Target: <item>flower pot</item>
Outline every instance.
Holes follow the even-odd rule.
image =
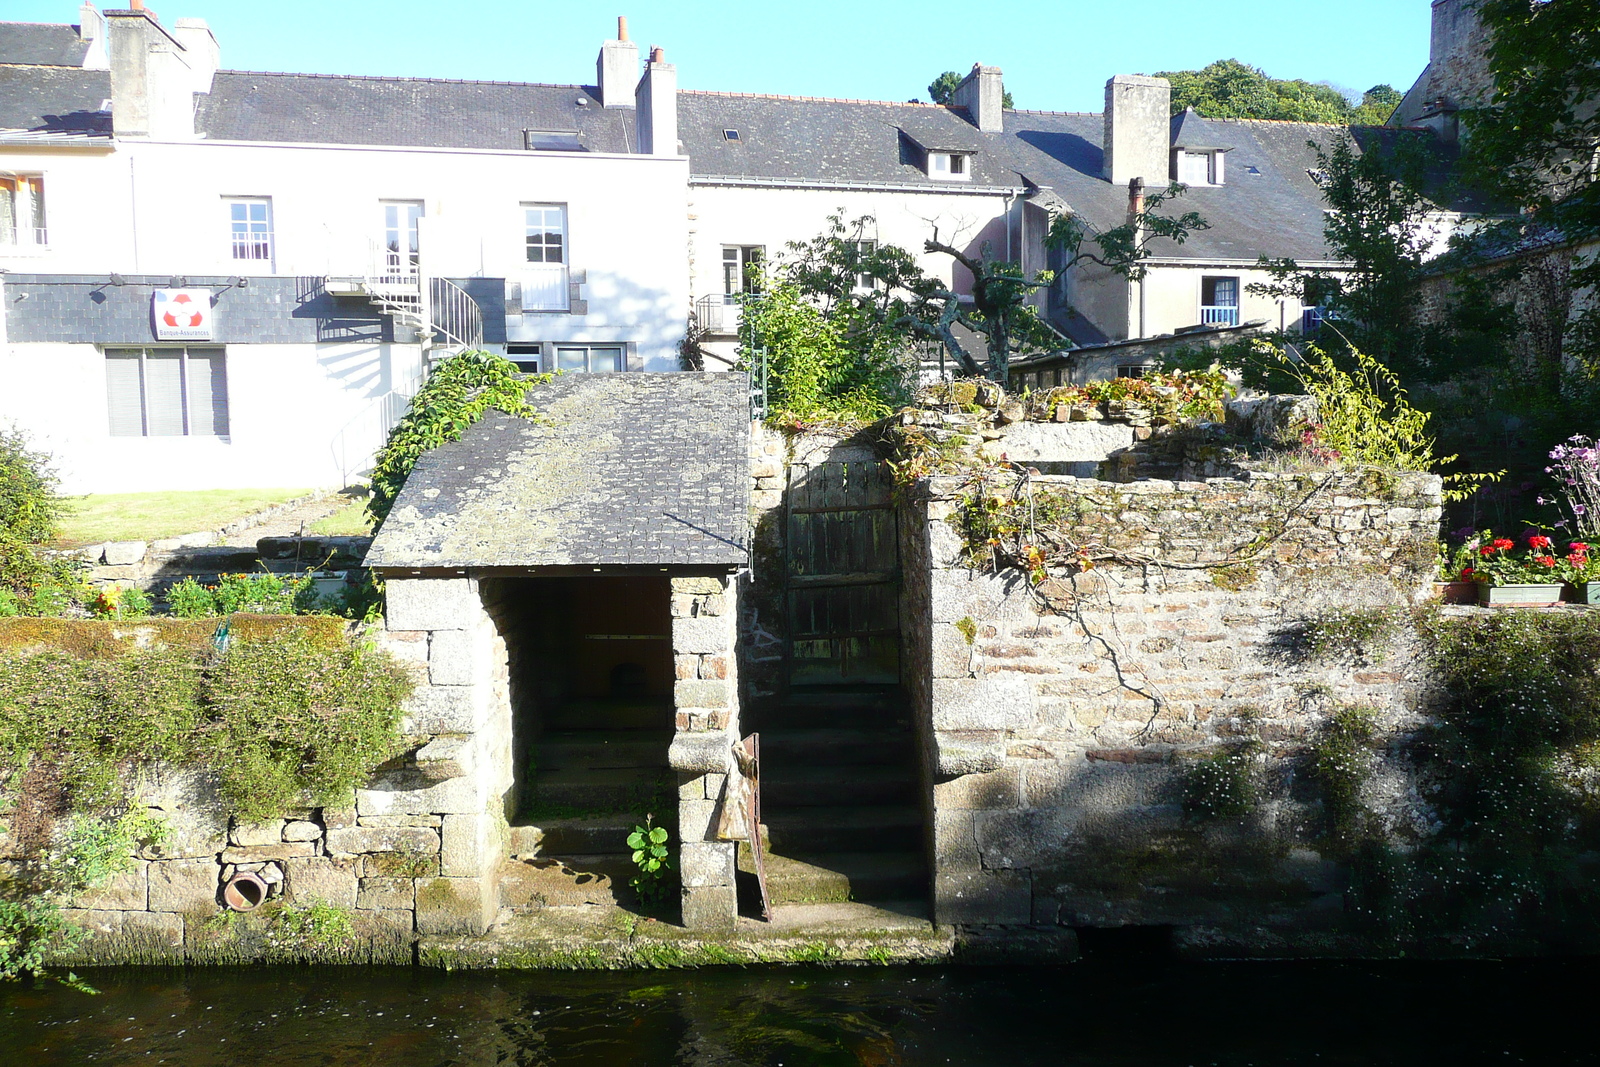
[[[1560,602],[1561,584],[1547,584],[1527,584],[1493,585],[1483,584],[1479,586],[1479,603],[1488,606],[1549,606]]]
[[[1570,584],[1566,585],[1567,598],[1571,603],[1600,606],[1600,581],[1592,581],[1586,583]]]
[[[1479,583],[1468,581],[1433,582],[1434,596],[1446,604],[1470,604],[1477,603],[1479,598]]]

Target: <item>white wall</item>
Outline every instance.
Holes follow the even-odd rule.
[[[1021,211],[1019,201],[999,195],[949,192],[864,191],[746,186],[692,185],[689,191],[689,244],[692,299],[723,293],[721,248],[726,245],[764,245],[770,262],[781,261],[790,241],[805,242],[824,233],[830,215],[839,214],[848,222],[868,214],[876,220],[862,237],[902,247],[916,255],[923,272],[955,284],[957,292],[970,292],[971,276],[946,255],[923,253],[923,244],[937,229],[940,239],[976,256],[987,240],[996,259],[1016,258],[1022,255]],[[705,346],[713,356],[732,361],[737,345],[725,340]],[[1008,253],[1007,217],[1012,221]]]
[[[421,240],[424,273],[435,276],[515,278],[525,265],[522,203],[562,203],[568,206],[569,268],[587,273],[587,315],[543,314],[512,324],[526,340],[633,341],[650,369],[674,369],[689,302],[685,271],[687,159],[560,152],[477,151],[247,144],[121,141],[114,152],[0,151],[0,170],[43,174],[51,246],[42,253],[0,254],[0,268],[30,273],[219,275],[364,275],[382,231],[380,200],[421,200],[425,217]],[[271,197],[275,251],[273,262],[233,260],[225,197]]]
[[[14,343],[0,353],[0,424],[15,425],[29,433],[35,446],[52,454],[68,494],[228,488],[338,487],[353,468],[364,467],[385,436],[373,404],[385,391],[417,372],[420,356],[417,346],[376,343],[225,346],[230,428],[228,437],[112,437],[109,432],[103,351],[95,345]]]

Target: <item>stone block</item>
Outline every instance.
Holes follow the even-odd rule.
[[[724,592],[724,584],[722,579],[713,577],[676,577],[671,580],[671,591],[675,594],[701,595],[718,594]]]
[[[725,681],[709,680],[679,680],[674,683],[674,699],[676,707],[687,708],[711,709],[727,707],[729,703],[728,685]]]
[[[1072,812],[1059,809],[1018,809],[1010,811],[978,811],[974,817],[975,838],[985,867],[991,870],[1059,866],[1065,862],[1068,841],[1077,827],[1077,819]]]
[[[731,758],[730,739],[724,730],[676,734],[669,747],[668,762],[670,767],[680,772],[691,773],[725,773]]]
[[[386,626],[393,630],[468,630],[484,615],[476,580],[467,578],[434,579],[414,578],[392,578],[386,584]]]
[[[429,648],[429,674],[432,685],[451,685],[462,686],[471,684],[474,678],[474,650],[473,632],[465,630],[442,630],[432,633]]]
[[[477,726],[473,704],[474,687],[426,685],[417,687],[403,705],[405,716],[403,728],[407,733],[426,734],[453,733],[472,733]]]
[[[976,842],[973,812],[966,810],[937,810],[934,815],[934,845],[935,869],[940,871],[975,870],[981,867],[981,861]]]
[[[304,904],[319,900],[344,908],[354,908],[357,903],[358,880],[352,861],[326,857],[287,861],[285,875],[285,898],[289,903]]]
[[[997,575],[986,575],[963,569],[935,570],[931,575],[931,589],[930,610],[932,622],[953,623],[963,618],[971,618],[981,622],[994,615],[1005,602],[1013,585],[1020,591],[1020,579]]]
[[[437,853],[440,848],[440,838],[436,832],[426,827],[357,827],[327,831],[326,842],[328,852],[334,854],[346,854],[393,852],[407,852],[425,854]]]
[[[1032,682],[1026,678],[1004,678],[988,677],[981,679],[934,679],[932,683],[932,717],[935,730],[991,730],[1014,730],[1033,724],[1036,712],[1036,697]]]
[[[933,788],[935,808],[939,810],[1004,810],[1019,807],[1021,800],[1021,772],[1016,766],[1003,766],[991,772],[968,774],[945,782],[935,782]]]
[[[701,799],[689,800],[679,799],[679,837],[682,842],[694,842],[712,840],[714,835],[714,821],[718,805],[716,800]]]
[[[733,886],[737,843],[731,842],[684,840],[680,846],[678,858],[681,884],[687,888],[724,885]]]
[[[424,936],[477,935],[486,931],[498,911],[498,896],[490,891],[492,879],[439,877],[418,880],[416,884],[416,931]]]
[[[934,623],[931,627],[931,669],[933,678],[969,678],[972,674],[972,644],[954,624]]]
[[[282,838],[286,842],[307,842],[319,840],[322,836],[322,827],[313,822],[302,820],[292,820],[285,823]]]
[[[148,548],[147,543],[142,541],[125,541],[121,542],[109,542],[104,545],[102,551],[102,561],[109,566],[124,566],[138,563],[144,559]]]
[[[429,631],[420,631],[387,630],[379,632],[378,643],[380,648],[407,666],[418,665],[426,666],[429,658]]]
[[[281,819],[258,823],[241,823],[235,820],[231,824],[229,832],[229,843],[235,846],[257,846],[274,845],[285,840],[283,833],[284,823]]]
[[[148,905],[147,863],[143,861],[134,861],[133,869],[113,875],[104,886],[80,893],[74,902],[74,907],[95,910],[126,911],[144,911]]]
[[[161,843],[142,850],[141,855],[149,859],[213,858],[227,846],[228,820],[224,813],[227,809],[218,792],[218,780],[214,775],[197,771],[156,769],[137,785],[136,791],[145,804],[166,823],[167,833]]]
[[[1004,761],[1006,753],[1006,737],[1002,731],[951,731],[939,730],[934,735],[937,752],[937,770],[940,775],[951,777],[996,771]]]
[[[169,949],[182,947],[184,939],[184,921],[182,917],[174,913],[129,911],[123,915],[123,933],[130,946]]]
[[[361,910],[405,909],[408,913],[415,905],[415,882],[411,878],[387,876],[361,878],[358,883],[356,907]]]
[[[221,862],[235,864],[280,861],[299,858],[308,858],[317,855],[317,848],[314,842],[280,842],[271,845],[230,847],[221,853]]]
[[[356,826],[358,817],[355,807],[328,807],[321,809],[321,818],[323,826],[328,830],[349,828]]]
[[[432,782],[439,782],[468,775],[473,767],[473,748],[471,735],[447,734],[436,737],[417,751],[415,758],[418,771],[425,778]]]
[[[733,645],[733,630],[728,617],[706,616],[702,617],[674,619],[672,623],[672,635],[673,651],[678,654],[697,653],[718,653],[728,651]]]
[[[1025,871],[992,871],[980,870],[937,873],[934,880],[934,902],[935,922],[946,925],[1027,925],[1032,919],[1031,875]]]
[[[386,788],[378,787],[357,790],[357,811],[364,817],[370,815],[473,813],[483,811],[487,804],[477,781],[470,777],[461,777],[430,785],[413,788]]]
[[[476,877],[484,873],[487,868],[497,866],[501,857],[490,853],[498,850],[493,839],[494,820],[487,814],[450,814],[444,816],[441,831],[441,874],[448,877]]]
[[[513,858],[519,857],[526,858],[538,856],[545,836],[545,829],[535,826],[510,826],[507,835],[507,845],[509,853]]]
[[[157,912],[181,912],[214,908],[218,901],[220,867],[214,859],[174,859],[151,862],[148,868],[148,909]]]
[[[683,924],[686,928],[698,930],[722,930],[735,928],[738,921],[736,887],[728,886],[684,887],[681,897],[681,916]]]

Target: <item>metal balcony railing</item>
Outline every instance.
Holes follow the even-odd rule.
[[[236,260],[257,261],[270,261],[272,257],[273,234],[269,231],[264,233],[236,234],[232,235],[232,258]]]
[[[1201,306],[1201,323],[1205,325],[1228,326],[1238,326],[1240,321],[1240,308],[1236,305]]]
[[[438,346],[459,349],[481,348],[483,341],[482,312],[469,293],[445,278],[429,278],[429,321],[436,335]]]
[[[0,245],[27,247],[44,247],[48,245],[47,227],[5,226],[0,228]]]
[[[695,304],[696,319],[701,329],[710,334],[732,335],[737,334],[739,325],[740,305],[735,301],[731,302],[725,294],[718,293],[703,296]]]

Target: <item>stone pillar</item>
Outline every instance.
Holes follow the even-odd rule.
[[[386,647],[413,664],[419,684],[406,706],[404,728],[408,734],[431,736],[410,766],[383,773],[357,793],[358,825],[375,828],[418,824],[439,828],[438,868],[414,880],[417,932],[428,936],[484,933],[498,912],[497,872],[505,857],[503,798],[512,781],[509,685],[506,647],[482,601],[478,581],[472,578],[391,578],[387,581]]]
[[[732,745],[739,737],[735,648],[737,611],[735,581],[726,577],[674,578],[672,582],[672,634],[675,670],[675,733],[668,759],[679,778],[679,868],[682,884],[682,916],[685,926],[697,929],[731,928],[738,920],[735,881],[736,843],[715,839],[716,813],[732,760]]]

